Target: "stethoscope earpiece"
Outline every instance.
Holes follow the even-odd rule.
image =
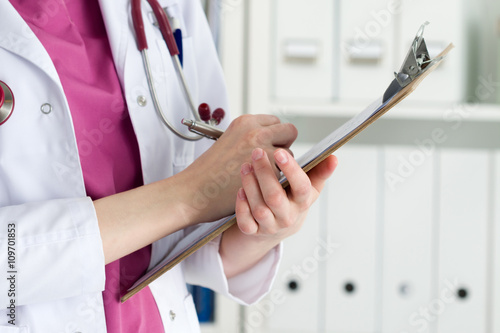
[[[13,111],[14,107],[14,98],[13,94],[11,90],[4,82],[0,81],[0,125],[1,125],[6,122],[11,115]]]

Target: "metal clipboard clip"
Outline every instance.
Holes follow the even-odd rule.
[[[423,35],[425,28],[429,23],[428,21],[421,25],[416,35],[408,52],[404,62],[399,71],[394,73],[395,78],[391,83],[384,94],[383,99],[384,103],[409,84],[420,75],[432,64],[441,60],[444,57],[438,57],[431,60]]]

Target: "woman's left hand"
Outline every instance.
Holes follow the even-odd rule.
[[[285,190],[279,182],[268,157],[261,149],[257,148],[252,153],[252,161],[242,165],[241,170],[242,187],[238,192],[236,203],[237,229],[235,226],[224,233],[221,246],[221,255],[223,259],[225,272],[229,278],[251,267],[263,257],[267,252],[278,244],[284,239],[298,231],[302,225],[310,207],[318,197],[326,181],[333,172],[337,164],[336,156],[330,156],[307,174],[301,168],[290,154],[285,149],[279,149],[274,152],[274,158],[278,167],[288,179],[289,187]]]

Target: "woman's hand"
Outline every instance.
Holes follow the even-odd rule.
[[[330,156],[307,174],[300,167],[287,151],[279,149],[274,152],[274,161],[287,178],[290,185],[285,191],[274,173],[273,163],[260,148],[253,150],[251,163],[244,163],[241,168],[242,187],[238,192],[236,203],[236,210],[237,224],[224,233],[221,244],[220,252],[224,265],[225,274],[228,278],[238,274],[253,266],[271,249],[281,241],[299,230],[311,205],[318,197],[327,179],[333,172],[337,164],[337,160],[334,156]]]
[[[297,131],[293,125],[280,123],[278,117],[266,115],[247,115],[236,119],[218,141],[206,152],[185,170],[171,177],[128,191],[120,193],[94,201],[107,264],[174,232],[197,223],[215,220],[234,213],[236,194],[241,185],[239,173],[240,166],[251,160],[251,154],[254,148],[258,147],[270,156],[277,147],[288,149],[297,136]],[[277,169],[273,162],[269,162],[269,171],[276,175]]]
[[[251,161],[252,150],[259,147],[263,153],[268,156],[270,171],[275,178],[279,172],[274,162],[273,153],[279,146],[287,151],[297,136],[297,129],[290,123],[281,123],[277,117],[269,115],[244,115],[234,120],[222,136],[214,145],[182,172],[182,177],[187,181],[192,192],[189,196],[191,220],[195,222],[202,222],[215,220],[233,213],[235,208],[236,194],[241,185],[241,180],[239,173],[241,166]]]

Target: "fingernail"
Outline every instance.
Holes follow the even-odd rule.
[[[252,168],[250,164],[248,163],[244,163],[241,168],[241,172],[244,176],[245,175],[249,174],[252,170]]]
[[[263,157],[264,153],[264,152],[261,148],[257,148],[253,150],[252,155],[252,159],[255,161],[259,160]]]
[[[288,162],[288,157],[286,153],[282,150],[277,150],[274,155],[276,161],[280,163],[280,164],[284,164]]]
[[[242,189],[244,188],[241,188],[239,189],[237,194],[239,199],[242,200],[246,200],[246,194],[244,190]]]

